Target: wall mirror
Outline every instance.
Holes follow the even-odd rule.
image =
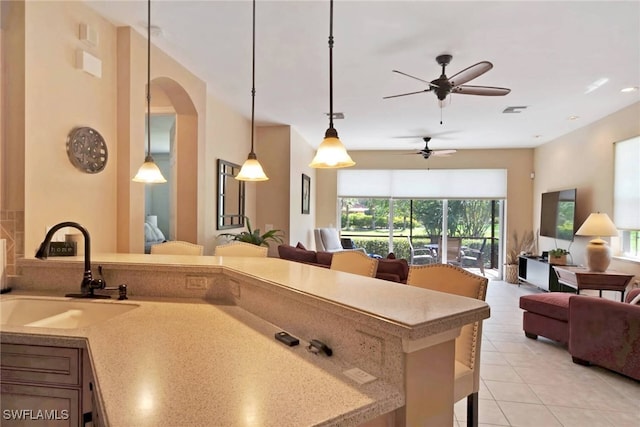
[[[217,230],[244,227],[245,203],[245,183],[234,178],[240,172],[240,166],[233,163],[218,159],[217,168],[218,208]]]

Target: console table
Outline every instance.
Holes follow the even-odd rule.
[[[626,288],[635,275],[609,270],[602,272],[593,272],[583,267],[576,267],[554,266],[554,269],[557,275],[559,283],[575,288],[578,295],[584,289],[598,290],[601,298],[603,290],[608,290],[621,292],[621,301],[624,301],[624,296]]]

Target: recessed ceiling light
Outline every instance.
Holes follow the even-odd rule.
[[[584,93],[587,94],[599,88],[608,82],[610,80],[607,78],[600,78],[592,83],[588,86]]]
[[[625,93],[638,91],[639,88],[636,86],[634,87],[628,87],[621,89],[621,92]]]
[[[576,120],[580,117],[576,115],[571,115],[573,116],[569,116],[568,119],[569,120]]]

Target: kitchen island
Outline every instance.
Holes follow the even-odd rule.
[[[453,343],[462,325],[489,317],[489,308],[484,302],[276,259],[107,254],[94,256],[93,266],[101,265],[109,285],[126,282],[130,290],[130,302],[140,307],[88,328],[67,330],[2,325],[2,341],[26,344],[75,338],[86,346],[97,388],[97,402],[106,425],[356,425],[391,422],[397,425],[444,425],[453,421]],[[15,286],[18,291],[32,294],[77,292],[82,271],[81,259],[50,260],[44,261],[26,259],[21,262],[22,273]],[[301,345],[290,349],[272,338],[277,330],[285,330],[301,339]],[[311,339],[318,339],[332,347],[333,357],[309,353],[305,347]],[[358,367],[377,378],[363,385],[345,376],[344,371]],[[2,299],[19,297],[11,294]]]

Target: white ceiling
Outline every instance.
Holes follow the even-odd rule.
[[[488,148],[537,146],[590,123],[640,100],[640,92],[620,93],[621,88],[640,85],[640,1],[575,1],[553,2],[525,1],[360,1],[336,0],[334,6],[334,112],[344,112],[345,120],[335,120],[335,127],[347,149],[419,149],[422,141],[400,136],[434,136],[429,148]],[[258,0],[256,8],[256,120],[258,124],[290,124],[315,147],[320,143],[328,124],[328,61],[329,1],[274,1]],[[209,92],[249,118],[251,101],[251,2],[244,0],[225,1],[153,0],[151,22],[160,27],[163,35],[151,37],[154,43],[207,82]],[[448,77],[475,63],[485,60],[492,62],[495,68],[467,84],[507,87],[512,92],[504,97],[453,95],[450,105],[441,111],[433,92],[383,100],[384,96],[426,89],[426,84],[392,72],[393,68],[429,81],[439,77],[441,70],[434,58],[444,52],[454,56],[447,70]],[[129,25],[146,35],[147,1],[85,1],[116,25]],[[602,77],[610,80],[598,89],[586,94],[588,86]],[[502,114],[508,106],[528,106],[519,114]]]

